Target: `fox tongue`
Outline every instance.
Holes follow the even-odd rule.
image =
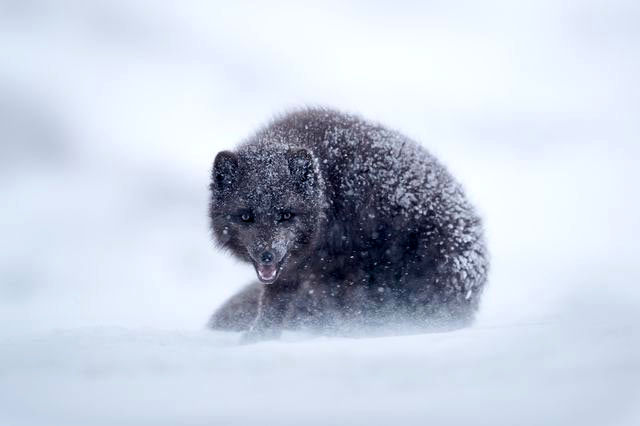
[[[274,265],[258,265],[257,267],[257,271],[259,275],[259,276],[262,280],[269,281],[275,278],[277,270],[276,266]]]

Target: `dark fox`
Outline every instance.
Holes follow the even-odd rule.
[[[245,331],[245,339],[275,338],[284,329],[302,328],[334,333],[354,333],[398,327],[425,330],[466,326],[472,322],[487,278],[488,256],[480,218],[465,197],[461,187],[438,161],[417,143],[395,131],[357,117],[332,110],[316,108],[300,110],[283,116],[260,130],[241,144],[235,152],[223,151],[216,156],[212,172],[210,217],[214,238],[218,245],[254,266],[258,281],[234,296],[214,313],[209,324],[214,329]]]

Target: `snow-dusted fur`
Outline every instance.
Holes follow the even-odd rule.
[[[260,269],[261,253],[272,251],[279,269],[274,283],[251,285],[232,298],[211,317],[210,326],[217,329],[248,330],[247,337],[275,336],[284,328],[303,327],[326,331],[349,332],[400,326],[424,329],[465,326],[473,319],[487,278],[488,258],[480,219],[464,195],[461,187],[438,161],[417,143],[398,133],[358,117],[327,109],[304,109],[283,116],[262,129],[239,146],[236,151],[219,153],[214,164],[210,213],[213,234],[219,245]],[[291,219],[283,220],[283,213],[290,213]]]

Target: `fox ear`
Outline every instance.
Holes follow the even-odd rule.
[[[297,149],[289,152],[288,157],[289,171],[295,183],[303,190],[309,189],[314,186],[316,182],[316,178],[314,170],[313,158],[310,152],[305,149]]]
[[[238,172],[238,160],[236,154],[229,151],[222,151],[217,154],[214,163],[212,173],[212,181],[211,188],[215,190],[224,191],[230,189],[234,184],[237,178]]]

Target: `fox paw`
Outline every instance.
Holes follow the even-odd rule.
[[[242,344],[248,344],[260,342],[260,341],[273,340],[277,339],[280,335],[280,331],[275,329],[267,329],[255,327],[252,327],[241,335],[240,342]]]

